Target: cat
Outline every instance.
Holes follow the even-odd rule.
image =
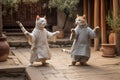
[[[47,39],[51,38],[58,35],[60,33],[59,31],[53,32],[49,32],[47,29],[43,28],[47,25],[47,21],[45,15],[44,17],[40,17],[38,14],[36,17],[35,27],[31,33],[26,30],[20,21],[17,21],[18,24],[25,35],[28,39],[28,41],[31,46],[31,51],[30,64],[29,64],[30,66],[34,64],[33,63],[36,61],[39,61],[43,64],[41,65],[45,65],[46,64],[46,60],[50,60],[51,58],[51,54],[49,50],[48,40]]]
[[[72,46],[70,50],[62,49],[63,52],[66,52],[71,54],[72,61],[71,65],[75,65],[77,61],[78,63],[79,61],[80,65],[87,65],[87,61],[89,60],[90,56],[90,39],[94,39],[96,36],[97,30],[98,32],[99,27],[96,27],[94,30],[89,27],[86,20],[86,16],[85,15],[81,16],[77,15],[75,20],[75,24],[77,25],[75,28],[71,29],[71,33],[70,40],[73,40],[73,42]]]

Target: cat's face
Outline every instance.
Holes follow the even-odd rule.
[[[86,21],[86,16],[85,15],[81,16],[77,15],[76,19],[75,20],[75,24],[81,26],[82,25],[86,25],[87,24]]]
[[[39,29],[43,29],[47,24],[47,22],[46,17],[41,17],[37,15],[36,20],[36,25]]]

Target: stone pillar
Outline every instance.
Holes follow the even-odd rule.
[[[99,6],[99,0],[94,0],[94,27],[99,26],[99,19],[100,21],[99,15],[100,11],[99,8],[100,4]],[[99,50],[99,41],[100,43],[99,37],[96,37],[94,40],[94,50],[97,51]]]
[[[106,36],[106,31],[105,18],[106,20],[105,13],[105,0],[101,0],[101,42],[102,44],[107,42],[106,39],[107,41]]]

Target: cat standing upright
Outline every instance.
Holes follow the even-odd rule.
[[[34,63],[32,62],[39,61],[43,64],[41,65],[44,65],[46,64],[46,60],[49,60],[51,58],[51,54],[49,50],[48,40],[47,39],[57,35],[59,32],[60,31],[52,32],[54,33],[50,32],[44,28],[46,26],[47,22],[46,18],[45,17],[41,17],[37,15],[36,18],[35,28],[33,29],[32,33],[28,32],[20,22],[18,20],[17,22],[21,28],[21,29],[28,39],[28,41],[31,46],[31,50],[30,65],[31,65]]]
[[[94,30],[89,27],[86,20],[86,16],[85,15],[81,16],[77,15],[76,20],[75,18],[75,23],[77,26],[73,29],[71,29],[71,34],[72,34],[70,38],[71,39],[73,39],[74,40],[70,51],[69,51],[71,54],[72,61],[72,65],[74,65],[77,63],[75,62],[79,62],[80,64],[81,65],[87,65],[87,61],[89,60],[90,56],[90,39],[94,39],[99,28],[100,27],[96,27]],[[65,49],[62,50],[65,51]]]

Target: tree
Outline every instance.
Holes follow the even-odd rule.
[[[73,16],[72,15],[75,11],[77,8],[77,4],[78,4],[80,0],[49,0],[49,7],[52,8],[50,7],[57,8],[59,10],[64,12],[66,16],[65,21],[62,28],[64,31],[66,24],[66,23],[68,19],[69,16]]]
[[[107,23],[111,28],[113,32],[120,32],[120,13],[119,11],[118,15],[116,19],[114,19],[113,12],[110,13],[109,11],[107,18],[106,16],[106,21]]]
[[[4,12],[5,10],[2,11],[2,4],[3,4],[5,8],[4,9],[11,7],[13,7],[17,8],[19,6],[17,6],[19,2],[22,2],[20,1],[25,2],[30,2],[34,3],[39,1],[41,0],[0,0],[0,37],[2,37],[2,26],[3,28],[2,19],[2,12],[4,16]]]

